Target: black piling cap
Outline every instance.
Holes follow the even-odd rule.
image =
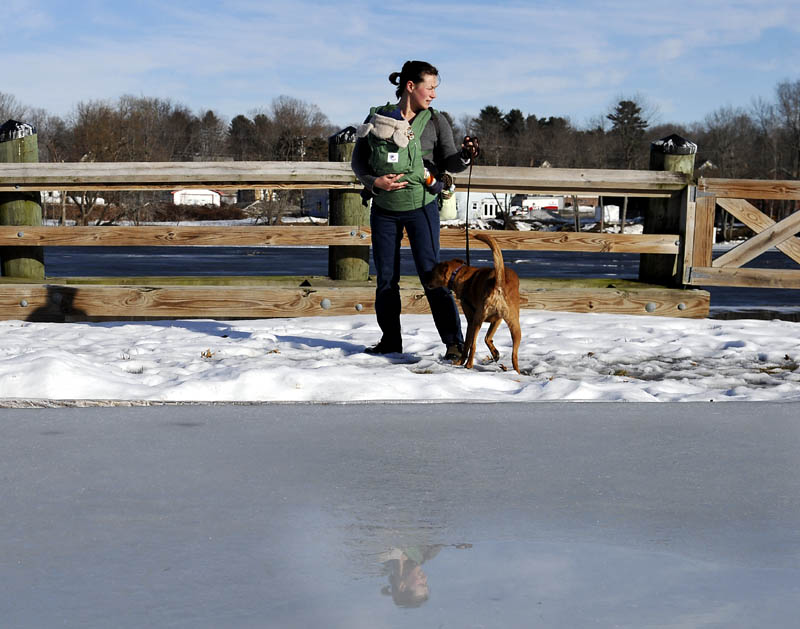
[[[671,155],[689,155],[697,153],[697,145],[686,139],[676,134],[671,135],[651,143],[651,149],[655,152]]]
[[[0,142],[4,142],[29,136],[37,133],[35,125],[24,123],[9,119],[9,120],[0,127]]]
[[[349,126],[329,137],[329,144],[337,144],[356,143],[356,128],[352,126]]]

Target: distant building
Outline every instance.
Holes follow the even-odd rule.
[[[204,189],[185,189],[172,192],[174,205],[201,205],[199,206],[211,205],[220,206],[222,197],[220,193],[212,190]]]
[[[522,198],[521,202],[521,206],[524,211],[537,210],[563,210],[565,205],[563,196],[530,196]]]
[[[511,195],[502,193],[472,192],[472,190],[469,195],[469,219],[472,220],[480,219],[485,220],[496,218],[498,214],[504,211],[510,210],[511,204]],[[467,214],[467,193],[457,190],[456,193],[456,203],[458,220],[464,221]]]
[[[327,218],[329,210],[329,191],[326,189],[309,189],[303,191],[302,208],[302,213],[305,215],[320,218]]]

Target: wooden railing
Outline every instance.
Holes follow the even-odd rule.
[[[28,191],[51,190],[81,191],[88,190],[172,190],[179,188],[247,189],[263,188],[328,189],[356,189],[360,187],[348,163],[335,162],[135,162],[87,163],[20,163],[0,164],[0,191]],[[632,196],[666,197],[686,187],[688,178],[678,173],[663,171],[608,170],[541,168],[516,168],[475,166],[471,178],[471,189],[477,191],[562,193],[566,194],[592,192]],[[468,177],[462,173],[454,176],[456,184],[463,189]]]
[[[323,279],[284,278],[162,277],[140,278],[48,278],[38,282],[4,277],[0,283],[0,318],[41,318],[61,314],[71,317],[260,317],[371,312],[374,304],[374,286]],[[332,162],[216,162],[208,163],[140,163],[0,164],[0,191],[171,190],[188,187],[222,189],[270,188],[274,189],[307,188],[355,190],[359,187],[348,164]],[[119,246],[305,246],[370,245],[370,229],[366,226],[238,226],[100,226],[82,227],[0,226],[0,247]],[[675,172],[603,170],[474,167],[470,190],[480,191],[580,194],[669,198],[687,194],[688,177]],[[681,316],[706,316],[709,296],[702,291],[670,291],[658,286],[638,286],[630,282],[595,284],[536,287],[523,283],[522,307],[598,312],[602,311]],[[679,256],[683,250],[679,234],[621,234],[574,232],[494,232],[503,249],[641,253]],[[420,286],[402,285],[403,312],[423,312],[428,309]],[[463,248],[464,229],[442,229],[441,248]],[[455,179],[462,191],[467,183],[464,173]]]
[[[684,269],[684,283],[688,285],[787,288],[800,289],[800,269],[780,269],[742,268],[773,246],[800,265],[800,239],[794,236],[800,231],[800,209],[776,223],[746,199],[800,200],[800,182],[794,181],[700,179],[697,186],[698,194],[693,216],[689,217],[694,225],[687,246],[689,260]],[[754,232],[754,236],[712,260],[714,217],[717,206],[730,213]]]
[[[364,226],[213,226],[90,226],[86,227],[0,226],[0,246],[194,246],[325,246],[348,245],[367,246],[371,244],[371,228]],[[678,236],[661,234],[617,234],[582,232],[516,232],[494,231],[493,235],[503,249],[675,254],[679,251]],[[442,248],[462,248],[464,244],[464,230],[443,229],[439,243]]]

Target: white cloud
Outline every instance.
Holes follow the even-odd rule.
[[[704,92],[735,63],[739,74],[762,72],[782,78],[797,73],[796,54],[761,56],[756,44],[767,29],[798,29],[800,9],[796,2],[713,1],[647,6],[627,0],[607,3],[573,2],[542,6],[502,1],[489,9],[484,3],[442,1],[433,13],[429,4],[417,2],[401,7],[360,2],[345,7],[307,0],[284,3],[237,0],[220,4],[206,2],[142,3],[123,9],[108,3],[73,2],[70,6],[10,0],[10,13],[27,26],[0,43],[0,49],[7,71],[2,89],[27,103],[61,113],[76,101],[132,93],[170,97],[193,108],[213,108],[230,117],[265,104],[282,93],[315,103],[338,125],[360,121],[368,106],[394,97],[387,76],[409,58],[425,58],[439,67],[443,78],[438,104],[455,115],[473,113],[489,103],[543,115],[583,115],[590,110],[600,113],[606,104],[580,101],[588,95],[641,91],[656,101],[674,99],[677,117],[691,120]],[[83,28],[60,28],[41,38],[41,31],[68,18],[67,9],[72,23]],[[738,82],[743,104],[752,97],[745,80]],[[677,90],[690,95],[677,100]]]

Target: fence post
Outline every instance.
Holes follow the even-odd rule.
[[[692,186],[690,182],[687,188],[677,192],[668,198],[651,198],[645,215],[643,233],[648,234],[680,234],[682,240],[680,253],[673,256],[661,254],[640,254],[639,277],[640,281],[667,286],[682,286],[682,268],[684,237],[684,219]],[[651,143],[650,160],[650,170],[661,170],[686,174],[691,179],[693,175],[697,145],[676,134],[667,137]]]
[[[38,141],[35,126],[8,119],[0,128],[0,163],[38,163]],[[42,224],[41,192],[0,192],[0,225],[29,226]],[[15,247],[0,247],[0,256],[3,276],[39,280],[44,280],[44,251],[42,247]]]
[[[366,281],[369,276],[369,246],[337,245],[329,247],[329,257],[328,274],[332,279]],[[329,190],[329,225],[350,225],[356,230],[361,226],[369,224],[369,209],[363,205],[359,191]],[[347,127],[329,138],[329,161],[350,162],[355,144],[357,130],[353,127]]]

